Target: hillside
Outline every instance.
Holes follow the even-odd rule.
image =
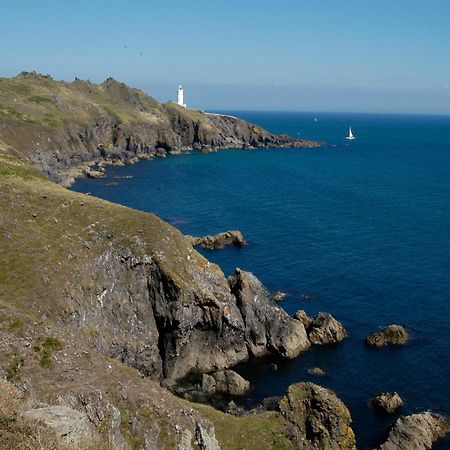
[[[50,76],[25,72],[13,78],[0,78],[0,142],[13,147],[17,155],[35,164],[54,181],[68,183],[86,167],[100,161],[117,162],[130,162],[193,149],[205,151],[226,147],[315,146],[315,142],[295,140],[287,136],[277,136],[253,124],[228,116],[208,115],[199,111],[181,107],[171,102],[161,104],[140,90],[132,88],[111,78],[98,85],[77,79],[73,82],[55,81]]]

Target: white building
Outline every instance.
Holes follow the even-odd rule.
[[[177,104],[186,108],[186,104],[184,102],[184,91],[182,85],[180,84],[177,91]]]

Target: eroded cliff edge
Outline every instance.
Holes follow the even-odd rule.
[[[25,72],[13,78],[0,78],[0,141],[14,148],[18,156],[32,162],[54,181],[67,184],[92,164],[105,162],[119,164],[192,150],[210,151],[220,148],[241,147],[245,148],[262,147],[317,147],[317,142],[294,139],[285,135],[275,135],[258,126],[231,116],[208,114],[198,110],[183,108],[172,102],[160,103],[140,90],[132,88],[111,78],[100,84],[77,79],[73,82],[56,81],[50,77],[31,72]]]

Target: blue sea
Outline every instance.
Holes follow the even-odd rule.
[[[350,409],[359,449],[377,445],[398,415],[428,410],[450,415],[450,117],[440,116],[233,112],[238,116],[278,133],[287,133],[296,137],[323,141],[327,144],[317,149],[228,150],[210,154],[196,153],[141,162],[131,166],[108,168],[106,179],[79,179],[73,189],[159,215],[186,234],[207,235],[230,229],[240,229],[250,245],[245,247],[201,252],[220,265],[228,276],[236,266],[252,272],[272,291],[282,290],[288,294],[280,303],[290,315],[300,308],[312,314],[322,311],[330,312],[349,329],[349,339],[333,347],[314,347],[295,360],[280,363],[277,371],[269,365],[242,369],[255,386],[251,395],[242,401],[250,405],[267,396],[281,395],[291,383],[309,380],[333,389]],[[364,336],[391,323],[404,324],[413,337],[406,346],[371,349],[363,345]],[[398,414],[388,418],[370,408],[369,400],[379,391],[397,391],[407,402]],[[306,369],[315,366],[327,369],[326,377],[309,376]],[[350,124],[357,139],[349,143],[345,138]],[[436,448],[450,449],[450,438]],[[115,178],[132,175],[131,179]]]

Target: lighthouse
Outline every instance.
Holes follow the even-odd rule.
[[[177,104],[186,108],[186,104],[184,102],[184,91],[182,85],[180,84],[177,91]]]

